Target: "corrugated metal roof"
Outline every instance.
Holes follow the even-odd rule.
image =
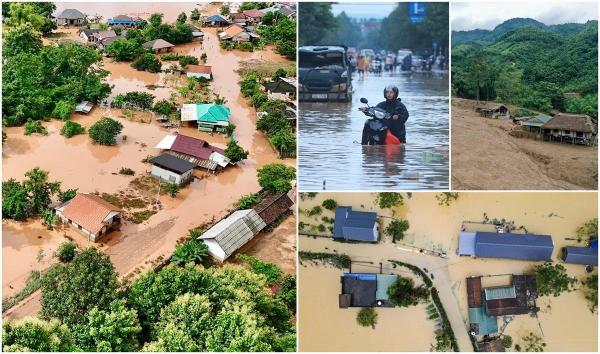
[[[238,249],[250,240],[261,230],[267,225],[253,209],[241,210],[236,211],[226,218],[220,221],[204,233],[199,239],[214,239],[224,251],[226,256],[225,259],[232,255]]]
[[[576,247],[570,246],[563,248],[563,259],[565,263],[588,265],[598,266],[598,249],[583,247]]]
[[[388,300],[388,296],[387,291],[390,286],[398,279],[398,275],[384,274],[377,274],[377,283],[376,300]]]
[[[475,256],[475,232],[461,232],[459,236],[459,251],[458,251],[460,256]]]
[[[374,212],[366,212],[352,211],[351,207],[342,206],[337,208],[334,223],[334,237],[351,240],[372,242],[377,240],[376,236],[373,230],[376,223],[377,214]]]
[[[498,330],[496,317],[491,317],[486,314],[484,306],[477,308],[468,308],[469,319],[469,323],[477,325],[477,334],[482,335],[486,335],[490,334],[497,333]]]
[[[478,257],[497,258],[520,259],[543,261],[551,260],[552,253],[554,248],[551,236],[547,235],[519,234],[484,232],[477,232],[475,238],[475,255]]]
[[[507,286],[509,287],[488,288],[484,289],[486,301],[493,300],[501,299],[514,298],[516,297],[516,293],[515,288],[514,286]]]

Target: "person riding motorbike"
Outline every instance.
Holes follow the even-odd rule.
[[[405,106],[398,97],[399,91],[396,86],[390,85],[383,90],[385,101],[379,103],[375,107],[386,111],[391,115],[390,119],[381,120],[381,124],[385,125],[393,136],[402,144],[406,143],[406,137],[405,124],[408,119],[409,115],[408,111]],[[366,145],[369,140],[369,136],[374,133],[371,126],[372,122],[366,121],[363,129],[362,144]],[[359,108],[363,113],[367,111],[368,107]],[[384,140],[379,139],[382,145]]]

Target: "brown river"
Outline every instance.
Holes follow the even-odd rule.
[[[463,258],[456,255],[459,233],[463,221],[482,221],[484,211],[491,218],[506,218],[526,227],[530,233],[551,234],[556,248],[552,257],[556,262],[562,246],[577,244],[568,238],[573,236],[577,227],[598,215],[597,193],[460,193],[459,198],[448,206],[439,206],[434,193],[414,192],[409,200],[405,193],[405,204],[394,210],[395,216],[409,219],[410,227],[404,240],[396,246],[386,239],[376,245],[338,243],[326,238],[299,237],[299,250],[346,253],[356,260],[378,262],[395,259],[428,268],[435,277],[434,284],[438,289],[462,350],[470,351],[465,323],[467,316],[465,277],[477,275],[519,274],[529,269],[534,263],[512,260]],[[406,309],[378,309],[379,321],[375,330],[361,328],[356,323],[356,310],[338,309],[339,279],[342,270],[321,266],[308,265],[299,267],[299,331],[301,351],[427,351],[434,342],[431,321],[426,320],[424,311],[417,306],[405,314]],[[531,332],[540,335],[547,344],[546,351],[597,351],[598,316],[590,312],[582,292],[577,285],[576,290],[556,297],[538,297],[538,305],[541,309],[537,319],[526,315],[516,316],[506,329],[505,334],[511,335],[515,343],[523,344],[521,338]],[[340,205],[351,205],[356,210],[377,211],[379,215],[392,216],[390,210],[381,211],[374,205],[375,193],[320,193],[314,198],[299,203],[300,210],[308,209],[331,197]],[[314,225],[322,224],[321,216],[333,216],[332,212],[326,210],[317,218],[300,213],[299,221]],[[565,264],[569,275],[579,279],[587,276],[583,266]],[[447,259],[419,254],[414,248],[447,252]]]
[[[256,179],[256,170],[266,164],[278,161],[295,167],[295,159],[280,160],[262,133],[255,129],[256,114],[239,92],[237,68],[243,60],[262,60],[277,63],[288,63],[286,59],[268,49],[252,53],[221,50],[214,30],[207,29],[204,44],[197,42],[176,46],[175,51],[199,57],[201,53],[207,53],[207,64],[212,66],[214,79],[210,89],[226,99],[226,104],[231,110],[231,120],[236,126],[236,138],[241,146],[250,151],[249,158],[219,174],[194,180],[174,199],[166,195],[160,197],[163,209],[142,224],[125,223],[121,229],[95,245],[109,254],[119,274],[123,276],[149,266],[151,261],[169,255],[179,239],[186,235],[189,229],[223,217],[241,196],[260,189]],[[62,182],[62,188],[78,188],[80,192],[103,192],[112,193],[126,189],[134,177],[118,175],[120,167],[129,167],[139,175],[149,170],[149,165],[140,162],[147,156],[160,153],[154,147],[165,135],[176,130],[162,128],[156,122],[143,123],[126,120],[119,110],[96,106],[89,115],[73,114],[72,119],[87,127],[104,115],[119,119],[124,127],[116,146],[93,145],[86,134],[67,139],[59,134],[62,122],[53,120],[44,124],[49,132],[48,136],[24,136],[22,127],[5,128],[7,137],[2,154],[3,181],[11,177],[21,181],[25,172],[37,166],[49,172],[49,180]],[[83,237],[68,230],[47,231],[37,219],[24,223],[3,221],[3,286],[4,296],[15,294],[22,288],[31,270],[43,270],[52,260],[51,254],[68,233],[84,247],[87,242]],[[133,90],[149,92],[155,95],[157,100],[168,97],[176,89],[165,84],[164,75],[136,71],[126,63],[114,63],[105,58],[102,65],[111,72],[107,82],[115,86],[112,95]],[[88,13],[94,11],[102,14],[105,19],[123,12],[134,14],[165,12],[165,20],[173,20],[182,10],[188,13],[194,7],[193,3],[148,4],[132,3],[58,3],[59,11],[64,7],[74,7]],[[295,250],[288,234],[295,232],[295,218],[291,217],[273,232],[287,239],[284,256],[277,242],[267,241],[264,247],[256,245],[248,252],[277,262],[288,272],[294,272],[295,266],[294,258]],[[228,140],[223,136],[199,132],[193,127],[178,128],[180,133],[204,139],[217,146],[224,148]],[[40,305],[34,299],[3,314],[16,319],[35,314]],[[210,6],[199,6],[201,13],[210,15],[217,12],[218,7]],[[147,85],[167,86],[150,90]],[[38,254],[47,255],[38,262]],[[69,36],[73,36],[74,31],[67,31]]]

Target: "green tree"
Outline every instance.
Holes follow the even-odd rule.
[[[272,77],[272,80],[275,81],[279,79],[280,78],[284,77],[284,78],[288,76],[288,74],[286,70],[282,68],[278,68]]]
[[[222,5],[220,9],[220,13],[222,16],[226,16],[230,14],[230,7],[227,5]]]
[[[263,166],[263,167],[257,170],[258,182],[261,187],[272,193],[284,193],[290,190],[292,187],[291,181],[296,178],[296,169],[293,167],[278,163],[272,163]]]
[[[159,101],[154,104],[153,111],[159,114],[163,115],[168,116],[176,112],[177,108],[174,104],[167,100],[162,99],[164,100]]]
[[[239,146],[235,140],[231,139],[227,146],[227,147],[224,152],[224,155],[232,161],[232,163],[236,163],[242,160],[247,159],[249,152],[250,151],[245,150],[240,146]]]
[[[553,295],[555,298],[565,291],[571,291],[572,286],[576,280],[568,276],[566,269],[562,264],[554,264],[547,262],[541,265],[536,265],[533,269],[533,274],[535,278],[538,292],[538,295],[543,296]]]
[[[543,352],[546,346],[546,344],[541,337],[531,332],[530,333],[530,334],[522,338],[522,339],[524,343],[524,348],[523,348],[525,352]]]
[[[389,297],[389,301],[393,306],[402,307],[408,307],[417,305],[421,301],[425,299],[429,296],[429,290],[423,286],[415,287],[412,279],[398,276],[395,282],[388,288],[387,293]]]
[[[512,337],[508,335],[503,335],[502,338],[502,343],[504,348],[511,348],[513,343]]]
[[[131,65],[134,69],[141,71],[146,71],[150,72],[157,73],[161,71],[161,62],[157,59],[155,55],[150,53],[145,53],[137,58]]]
[[[139,345],[137,338],[141,331],[141,327],[138,321],[136,311],[127,308],[125,300],[116,300],[111,303],[107,309],[94,308],[90,310],[85,321],[81,324],[76,326],[75,330],[77,342],[84,351],[113,352],[131,352],[136,350]]]
[[[331,10],[332,3],[320,2],[302,2],[298,4],[298,15],[299,45],[303,46],[308,45],[312,45],[325,44],[328,38],[329,33],[335,32],[338,24]]]
[[[35,168],[25,173],[26,178],[23,182],[23,186],[29,195],[29,204],[32,211],[36,214],[40,214],[45,210],[46,210],[51,203],[51,197],[59,192],[60,188],[60,182],[48,182],[48,172],[43,170],[36,166]]]
[[[387,208],[392,209],[396,207],[402,206],[404,204],[402,195],[400,193],[392,192],[382,192],[377,195],[376,202],[382,210]]]
[[[589,220],[581,226],[576,229],[576,235],[578,242],[590,240],[592,237],[596,237],[598,234],[598,217],[593,219]]]
[[[323,201],[322,206],[326,209],[330,210],[334,210],[336,209],[338,205],[336,201],[332,199],[327,199]]]
[[[65,262],[69,262],[73,260],[77,252],[77,246],[75,243],[71,242],[62,242],[59,246],[55,254],[55,255],[60,261]]]
[[[75,135],[84,134],[85,132],[85,128],[80,124],[76,122],[70,121],[66,121],[61,129],[60,134],[66,137],[67,138],[69,138]]]
[[[112,42],[104,49],[108,56],[117,61],[132,61],[143,53],[143,49],[140,42],[133,39],[129,39],[119,38]]]
[[[3,351],[8,352],[12,351],[31,352],[72,352],[81,350],[75,344],[74,337],[70,329],[65,325],[54,319],[49,321],[44,321],[34,318],[27,318],[23,320],[15,323],[8,321],[3,321],[3,332],[2,339]]]
[[[18,221],[26,219],[29,214],[29,200],[26,188],[19,182],[12,178],[2,183],[2,211],[3,217],[13,219]]]
[[[296,150],[296,135],[289,129],[282,129],[270,135],[269,140],[278,151],[283,154],[291,154],[295,156]]]
[[[76,105],[72,102],[67,101],[63,100],[59,100],[56,104],[51,114],[53,118],[58,118],[63,120],[67,120],[70,118],[71,112],[75,110]]]
[[[435,334],[436,343],[435,347],[435,351],[440,352],[444,352],[449,351],[450,348],[451,350],[452,344],[451,339],[447,332],[446,332],[442,330],[437,330]]]
[[[42,218],[44,224],[47,225],[48,229],[52,229],[52,227],[56,224],[57,220],[57,217],[50,208],[47,208],[43,210],[41,214]]]
[[[123,130],[123,125],[118,121],[108,117],[104,117],[99,120],[90,126],[88,133],[90,137],[93,141],[102,145],[116,145],[116,136]]]
[[[68,189],[65,191],[61,191],[58,195],[59,200],[63,203],[70,200],[76,196],[78,191],[78,189]]]
[[[62,323],[73,325],[85,323],[87,314],[94,308],[101,310],[109,309],[111,302],[117,298],[117,291],[118,287],[117,274],[108,256],[91,247],[78,253],[71,262],[51,276],[47,277],[42,281],[41,316],[45,318],[58,318]]]
[[[208,256],[208,248],[205,243],[199,240],[191,240],[177,246],[170,260],[175,264],[182,266],[189,263],[200,264],[205,261]]]
[[[185,12],[181,12],[178,16],[176,22],[182,24],[184,24],[187,20],[187,16]]]
[[[26,135],[30,135],[34,133],[36,133],[42,135],[48,135],[48,132],[44,126],[42,125],[40,121],[35,121],[31,119],[27,119],[27,120],[24,127],[24,134]]]
[[[191,20],[196,21],[200,20],[201,15],[198,9],[194,8],[191,13],[190,18]]]
[[[585,297],[588,302],[589,308],[591,312],[596,313],[598,304],[598,274],[596,273],[586,278],[582,281],[583,289]]]
[[[452,201],[458,199],[459,195],[458,193],[448,192],[443,192],[441,193],[436,195],[436,199],[438,200],[438,204],[441,206],[442,205],[449,206],[451,202]]]
[[[372,327],[374,330],[376,323],[377,325],[377,317],[378,317],[377,313],[375,309],[371,307],[366,307],[368,308],[363,308],[358,312],[357,317],[357,322],[360,326],[367,327]]]
[[[9,57],[13,57],[19,54],[24,54],[31,55],[39,53],[43,47],[40,33],[33,28],[30,24],[26,24],[11,28],[4,32],[3,45],[3,57],[7,58]]]
[[[179,184],[172,182],[174,183],[165,183],[162,188],[171,196],[169,197],[175,198],[179,192],[180,191],[180,187]]]
[[[385,234],[392,237],[393,242],[404,239],[405,232],[409,229],[410,225],[408,220],[404,219],[393,219],[390,223],[385,230]]]

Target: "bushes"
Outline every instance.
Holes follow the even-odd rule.
[[[198,65],[199,63],[198,59],[196,57],[192,56],[181,56],[179,59],[179,63],[182,68],[186,67],[188,65]]]
[[[249,153],[246,149],[245,151],[241,146],[239,146],[235,140],[231,139],[227,146],[227,147],[224,151],[224,155],[232,161],[232,163],[236,163],[242,160],[247,158]]]
[[[182,266],[189,263],[200,264],[205,261],[208,256],[208,248],[205,243],[199,240],[194,239],[186,242],[177,246],[170,260],[175,264]]]
[[[115,120],[108,117],[104,117],[89,127],[89,136],[93,141],[102,145],[116,145],[116,136],[123,130],[123,125],[119,122]]]
[[[267,285],[273,285],[277,283],[283,274],[282,270],[274,263],[264,262],[259,260],[255,257],[243,254],[238,254],[235,258],[246,263],[251,267],[254,273],[263,275],[266,279]]]
[[[151,109],[155,112],[162,115],[169,116],[177,111],[177,107],[172,103],[170,101],[166,100],[162,100],[155,103],[153,108]]]
[[[111,107],[116,108],[123,108],[145,110],[149,110],[153,108],[153,104],[154,96],[148,93],[144,92],[132,91],[125,94],[120,94],[116,96],[114,100],[111,104]]]
[[[336,253],[337,254],[320,252],[298,251],[298,257],[302,260],[317,260],[329,262],[334,266],[341,269],[345,268],[349,268],[351,265],[351,259],[348,255]]]
[[[250,193],[252,194],[245,195],[241,197],[238,201],[238,208],[241,209],[249,209],[259,204],[262,198],[256,193]]]
[[[132,39],[128,39],[118,38],[107,46],[104,50],[108,56],[117,61],[132,61],[140,55],[143,51],[140,41]]]
[[[48,135],[46,128],[42,125],[40,121],[35,121],[31,119],[27,119],[27,120],[24,127],[24,134],[26,135],[30,135],[34,133],[36,133],[42,135]]]
[[[254,47],[252,43],[248,42],[237,42],[236,44],[235,42],[234,48],[242,51],[251,52],[254,50]]]
[[[392,192],[382,192],[378,194],[376,201],[380,208],[383,209],[389,208],[392,209],[395,207],[403,205],[403,198],[400,193]]]
[[[163,185],[163,189],[171,196],[169,197],[175,198],[177,194],[178,194],[180,190],[180,186],[176,183],[172,182],[174,183],[167,183]]]
[[[85,133],[85,128],[80,124],[76,122],[70,121],[66,121],[62,128],[61,129],[60,134],[68,138],[72,137],[72,136],[81,134]]]
[[[368,308],[363,308],[358,312],[357,317],[357,322],[360,326],[367,327],[371,327],[374,329],[377,322],[377,313],[375,309],[371,307],[366,307]]]
[[[284,154],[286,156],[296,156],[296,135],[289,129],[282,129],[271,134],[269,138],[270,143],[275,147],[280,154]]]
[[[408,230],[410,226],[408,220],[402,219],[397,220],[392,220],[388,226],[385,230],[385,234],[392,237],[393,243],[404,238],[404,232]]]
[[[338,205],[336,201],[332,199],[328,199],[323,201],[322,205],[325,209],[330,210],[334,210],[336,209]]]
[[[313,216],[319,215],[322,213],[322,209],[321,206],[315,206],[311,209],[308,209],[307,211],[307,215],[312,217]]]
[[[131,65],[134,69],[141,71],[146,71],[154,73],[157,73],[161,71],[161,65],[160,61],[156,58],[154,54],[146,53],[137,58]]]
[[[58,196],[59,200],[63,203],[74,198],[77,194],[78,189],[67,189],[66,191],[60,192]]]
[[[393,306],[404,307],[415,306],[420,302],[428,298],[429,294],[428,288],[423,286],[415,287],[412,279],[398,276],[395,282],[388,288],[387,293],[389,297],[389,301]]]
[[[75,256],[77,247],[75,243],[71,242],[64,242],[59,245],[59,246],[55,254],[58,259],[63,262],[70,262]]]
[[[292,187],[291,181],[296,178],[296,169],[293,167],[277,163],[273,163],[262,166],[264,167],[257,170],[258,174],[258,184],[267,191],[273,193],[284,193],[290,190]]]
[[[64,120],[66,120],[70,118],[71,112],[75,110],[76,107],[74,103],[73,103],[69,101],[61,100],[56,103],[56,104],[51,114],[52,117],[57,118]]]
[[[554,264],[547,262],[541,265],[536,265],[533,269],[533,274],[535,278],[539,297],[540,296],[545,296],[552,295],[555,297],[559,296],[562,292],[571,291],[571,287],[577,280],[569,277],[565,267],[560,264]]]
[[[456,338],[450,323],[446,312],[444,308],[438,293],[437,288],[433,287],[430,292],[433,301],[437,308],[440,315],[442,319],[443,325],[443,329],[450,339],[452,345],[452,349],[456,352],[460,352]]]
[[[119,174],[133,176],[131,175],[135,175],[135,171],[130,168],[123,167],[119,170]]]

